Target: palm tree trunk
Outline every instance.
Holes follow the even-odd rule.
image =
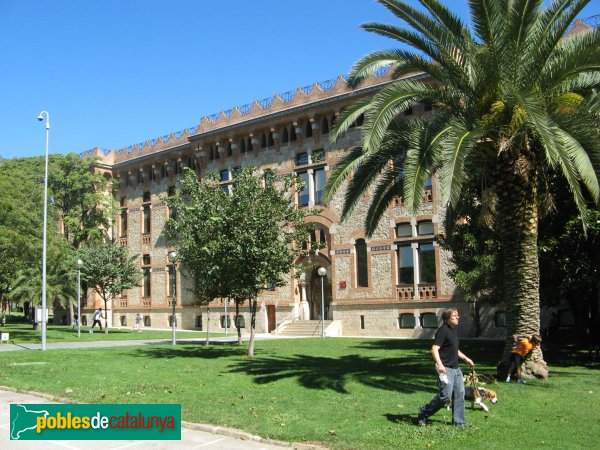
[[[526,337],[540,333],[539,279],[539,266],[537,241],[538,235],[538,175],[532,162],[522,154],[515,159],[508,157],[499,163],[493,176],[497,180],[496,189],[498,197],[498,225],[503,251],[504,291],[506,307],[507,331],[504,351],[502,360],[498,368],[500,376],[505,374],[514,342],[513,336]],[[523,374],[547,379],[548,369],[539,346],[526,360],[523,366]]]

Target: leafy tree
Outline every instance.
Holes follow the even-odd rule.
[[[269,284],[279,286],[285,285],[285,278],[294,268],[295,263],[304,252],[311,226],[304,222],[304,212],[294,206],[292,187],[296,177],[290,176],[278,176],[271,172],[261,175],[253,168],[245,168],[233,176],[231,191],[227,192],[215,176],[209,176],[199,182],[191,170],[183,177],[181,194],[166,201],[176,213],[177,220],[170,220],[171,234],[187,273],[192,276],[195,294],[207,302],[217,298],[234,298],[237,306],[244,301],[249,301],[251,314],[250,339],[248,355],[252,359],[254,351],[257,297]]]
[[[365,30],[395,39],[417,51],[393,50],[376,52],[361,59],[352,67],[350,84],[357,87],[367,75],[390,64],[394,82],[367,100],[360,101],[342,113],[333,129],[332,140],[337,139],[364,113],[361,147],[345,159],[328,182],[327,200],[352,173],[344,217],[352,210],[351,205],[376,183],[366,228],[371,233],[393,197],[401,194],[412,212],[417,211],[422,201],[425,181],[434,173],[439,174],[443,204],[457,205],[465,181],[476,181],[482,186],[483,198],[495,205],[495,218],[502,248],[504,291],[507,308],[507,336],[503,358],[505,367],[512,347],[512,334],[527,335],[539,332],[539,268],[537,243],[540,196],[548,188],[546,171],[554,169],[566,178],[580,213],[586,215],[584,192],[588,191],[597,207],[599,196],[598,176],[600,172],[600,103],[599,28],[564,39],[565,33],[589,0],[556,0],[547,8],[542,0],[523,2],[504,0],[469,0],[472,30],[437,0],[420,0],[424,13],[398,0],[379,0],[408,28],[376,23],[362,25]],[[539,347],[525,365],[525,371],[539,377],[547,377],[547,367]],[[403,112],[419,103],[434,107],[431,115],[402,121]],[[394,164],[383,163],[394,140],[397,156],[391,159]],[[429,79],[405,79],[413,73],[424,73]]]
[[[106,237],[106,232],[112,224],[114,216],[114,200],[111,194],[111,185],[101,172],[94,170],[98,159],[94,157],[83,158],[78,155],[71,153],[67,155],[54,155],[53,160],[53,166],[49,176],[49,189],[53,195],[54,205],[58,212],[63,224],[63,232],[66,239],[75,249],[79,249],[84,242],[97,242]]]
[[[108,301],[124,290],[139,286],[142,276],[137,267],[136,262],[137,256],[129,256],[126,248],[119,245],[114,242],[101,242],[96,244],[88,244],[82,248],[80,255],[83,265],[81,269],[81,278],[103,299],[105,315],[107,314]],[[108,317],[105,316],[105,333],[108,333]]]

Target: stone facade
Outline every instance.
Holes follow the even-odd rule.
[[[189,167],[201,176],[208,172],[219,172],[226,185],[235,167],[246,166],[275,169],[282,174],[297,173],[308,181],[308,190],[297,195],[298,206],[318,207],[324,181],[342,157],[360,140],[360,122],[335,143],[329,142],[329,130],[334,119],[344,107],[365,96],[369,96],[390,82],[389,73],[371,77],[359,90],[351,91],[342,77],[202,118],[198,126],[118,150],[89,152],[103,157],[99,167],[118,181],[117,200],[122,206],[113,235],[134,255],[140,255],[140,270],[146,275],[142,286],[126,292],[111,305],[113,325],[133,327],[135,314],[141,312],[146,326],[168,329],[172,312],[171,267],[166,254],[173,249],[165,238],[163,231],[169,212],[163,200],[176,186],[184,167]],[[325,316],[339,323],[343,335],[372,336],[432,337],[442,309],[451,305],[460,308],[463,318],[460,329],[461,335],[469,335],[469,307],[456,293],[448,272],[451,268],[448,255],[434,243],[434,234],[441,232],[444,210],[439,197],[438,182],[434,177],[420,212],[411,217],[400,198],[396,199],[372,236],[367,239],[363,226],[367,211],[366,203],[360,205],[350,220],[340,222],[344,193],[340,192],[320,214],[306,218],[318,226],[314,238],[326,243],[326,249],[315,256],[312,262],[327,268],[325,284]],[[307,271],[298,281],[290,275],[288,285],[260,295],[256,332],[271,332],[280,322],[298,319],[318,319],[321,315],[321,280],[315,271]],[[186,289],[190,282],[178,269],[176,276],[176,323],[178,329],[223,331],[225,313],[230,319],[230,327],[234,324],[235,306],[218,300],[210,304],[210,310],[195,306],[191,293]],[[89,322],[96,302],[90,299],[83,313]],[[246,305],[240,311],[248,333],[249,313]],[[428,114],[423,108],[415,107],[412,114]]]

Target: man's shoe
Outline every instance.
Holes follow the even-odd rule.
[[[505,381],[508,383],[510,383],[511,382],[511,378],[509,377],[507,377]]]
[[[424,426],[431,425],[431,422],[429,420],[425,419],[419,419],[417,423],[418,426]]]

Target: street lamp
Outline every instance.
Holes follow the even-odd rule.
[[[319,267],[318,272],[318,274],[321,278],[321,291],[322,296],[321,301],[321,311],[322,333],[322,338],[326,337],[325,336],[324,329],[324,295],[325,297],[324,290],[324,280],[327,273],[327,270],[323,267]]]
[[[78,259],[77,262],[78,269],[77,274],[77,333],[78,339],[80,336],[80,330],[81,320],[80,305],[81,301],[80,300],[81,297],[80,292],[81,288],[80,277],[81,268],[83,267],[83,261],[80,259]]]
[[[42,311],[41,318],[42,322],[41,337],[41,350],[46,350],[46,254],[47,232],[47,201],[48,179],[48,157],[49,131],[50,127],[49,114],[47,111],[42,111],[37,118],[39,121],[43,121],[45,116],[46,121],[45,125],[46,133],[45,158],[44,192],[43,230],[42,281],[42,303],[41,307]]]
[[[172,291],[172,345],[176,345],[176,318],[175,314],[176,300],[176,265],[177,255],[176,251],[172,251],[168,253],[168,258],[172,265],[171,283]]]

